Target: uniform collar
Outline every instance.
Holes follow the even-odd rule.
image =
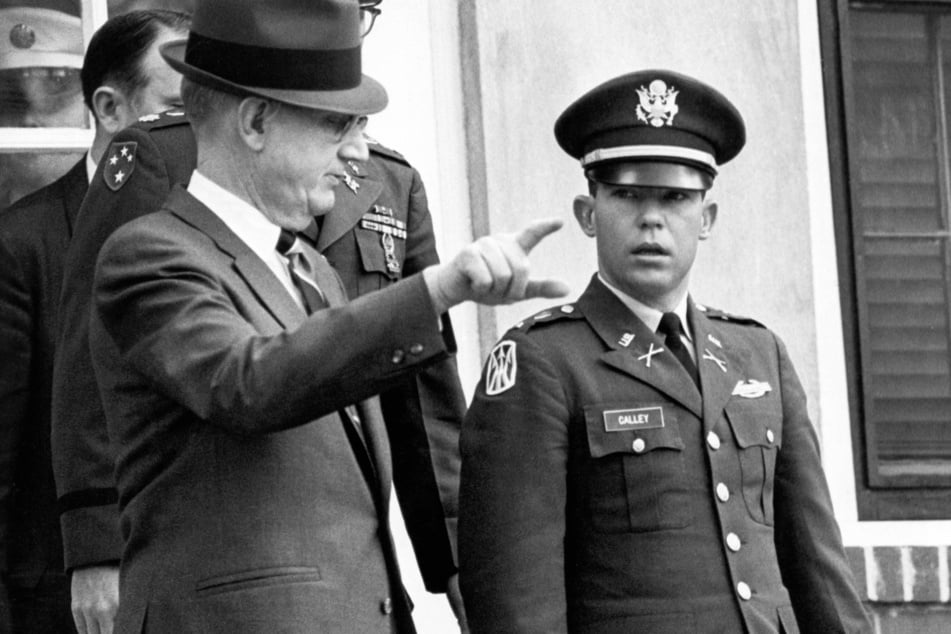
[[[91,184],[95,174],[98,165],[96,161],[93,159],[91,151],[87,151],[85,155],[85,165],[87,181],[90,185]]]
[[[636,316],[652,331],[656,332],[664,312],[646,305],[610,284],[599,272],[598,279]],[[673,311],[679,317],[689,341],[693,341],[692,329],[687,318],[687,294],[684,294]]]

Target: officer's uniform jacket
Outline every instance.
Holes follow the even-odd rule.
[[[180,111],[153,115],[117,134],[98,171],[82,207],[68,255],[62,302],[64,324],[59,337],[60,350],[54,374],[53,415],[54,470],[62,511],[61,519],[67,568],[118,560],[121,551],[112,458],[88,349],[90,295],[96,257],[103,242],[120,225],[158,209],[175,183],[187,184],[195,167],[196,151],[190,124]],[[447,578],[455,572],[454,549],[459,465],[458,434],[465,403],[453,357],[447,357],[416,376],[405,376],[380,395],[392,446],[395,484],[426,587],[431,591],[444,591]],[[352,166],[348,180],[337,188],[335,209],[323,219],[318,246],[338,272],[350,298],[391,285],[437,261],[431,219],[420,175],[397,153],[372,142],[370,162]],[[451,327],[446,317],[444,327],[451,336]],[[113,153],[121,159],[110,165]]]
[[[779,338],[756,323],[690,305],[688,311],[703,395],[660,337],[648,329],[596,278],[577,302],[543,311],[510,330],[492,352],[463,427],[460,508],[460,581],[472,632],[860,632],[869,627],[844,556],[820,462],[816,435],[807,415],[805,395]]]

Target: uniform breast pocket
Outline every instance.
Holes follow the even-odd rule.
[[[743,497],[749,513],[754,521],[772,526],[774,521],[773,508],[773,496],[775,469],[778,452],[782,445],[782,415],[777,405],[772,404],[768,401],[758,402],[735,399],[729,403],[725,409],[727,418],[736,440],[741,472]]]
[[[401,234],[399,229],[394,230],[387,226],[379,226],[377,230],[363,226],[367,223],[363,220],[355,230],[358,248],[363,268],[366,273],[377,273],[394,280],[401,278],[405,254],[405,230]]]
[[[635,407],[598,405],[584,409],[590,460],[586,464],[585,478],[590,522],[596,530],[613,533],[657,531],[688,526],[692,520],[692,512],[688,503],[684,467],[684,444],[681,438],[675,414],[669,406],[640,404]]]

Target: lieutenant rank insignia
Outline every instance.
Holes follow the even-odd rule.
[[[103,171],[103,178],[106,185],[111,191],[118,191],[129,179],[135,167],[136,142],[118,142],[111,144],[103,159],[105,163]]]

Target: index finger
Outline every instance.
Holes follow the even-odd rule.
[[[516,242],[522,249],[527,254],[546,236],[560,229],[563,225],[563,220],[552,218],[536,220],[530,223],[515,235]]]

